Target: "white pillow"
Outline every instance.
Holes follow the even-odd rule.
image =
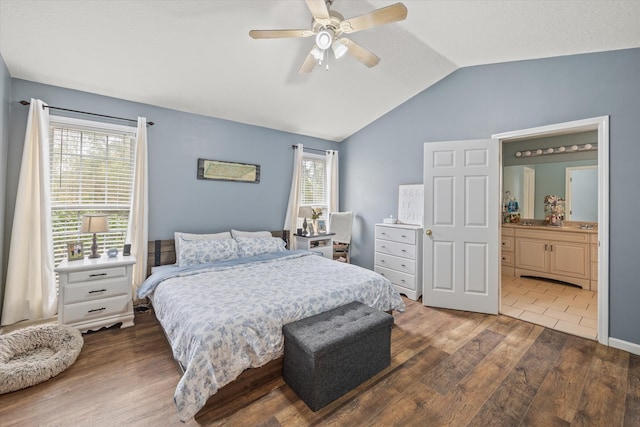
[[[238,255],[241,257],[246,257],[258,255],[286,251],[286,244],[282,239],[274,237],[238,237],[234,239],[238,242]]]
[[[180,237],[180,256],[178,259],[178,266],[187,266],[218,261],[234,259],[238,257],[238,245],[236,241],[230,238],[226,239],[211,239],[207,240],[203,239],[186,240]]]
[[[229,232],[224,232],[209,234],[197,234],[189,233],[175,232],[174,235],[175,246],[176,260],[179,260],[180,256],[180,242],[181,238],[185,240],[209,240],[228,239],[233,238]]]
[[[271,232],[269,231],[254,231],[256,232],[242,231],[232,229],[231,234],[233,238],[241,237],[262,238],[269,238],[273,237]]]

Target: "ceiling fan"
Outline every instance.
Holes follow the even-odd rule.
[[[349,34],[377,26],[404,20],[407,15],[407,8],[400,2],[347,20],[339,13],[329,9],[334,0],[306,0],[307,5],[313,15],[311,29],[261,30],[250,30],[249,35],[255,39],[282,38],[301,38],[315,36],[315,45],[306,58],[299,71],[301,73],[309,73],[316,64],[321,65],[329,55],[328,50],[332,49],[337,60],[347,52],[353,57],[368,67],[373,67],[379,63],[380,58],[368,50],[343,35]]]

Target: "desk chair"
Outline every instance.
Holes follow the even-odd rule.
[[[333,259],[348,263],[350,263],[350,249],[352,226],[354,216],[353,212],[332,212],[329,217],[329,231],[336,234],[333,237]]]

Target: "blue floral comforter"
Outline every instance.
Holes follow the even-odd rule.
[[[334,261],[306,251],[287,251],[282,253],[250,257],[199,266],[166,268],[151,275],[138,291],[139,297],[150,296],[156,315],[163,327],[173,350],[173,357],[184,367],[184,374],[177,386],[174,398],[180,419],[184,422],[194,416],[219,389],[235,379],[246,369],[259,367],[283,355],[283,325],[354,301],[358,301],[380,310],[393,310],[404,311],[404,303],[392,284],[384,277],[367,269]]]

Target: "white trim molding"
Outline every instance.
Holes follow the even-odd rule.
[[[609,338],[609,346],[622,350],[623,350],[636,355],[640,355],[640,345],[626,341],[615,338]]]

